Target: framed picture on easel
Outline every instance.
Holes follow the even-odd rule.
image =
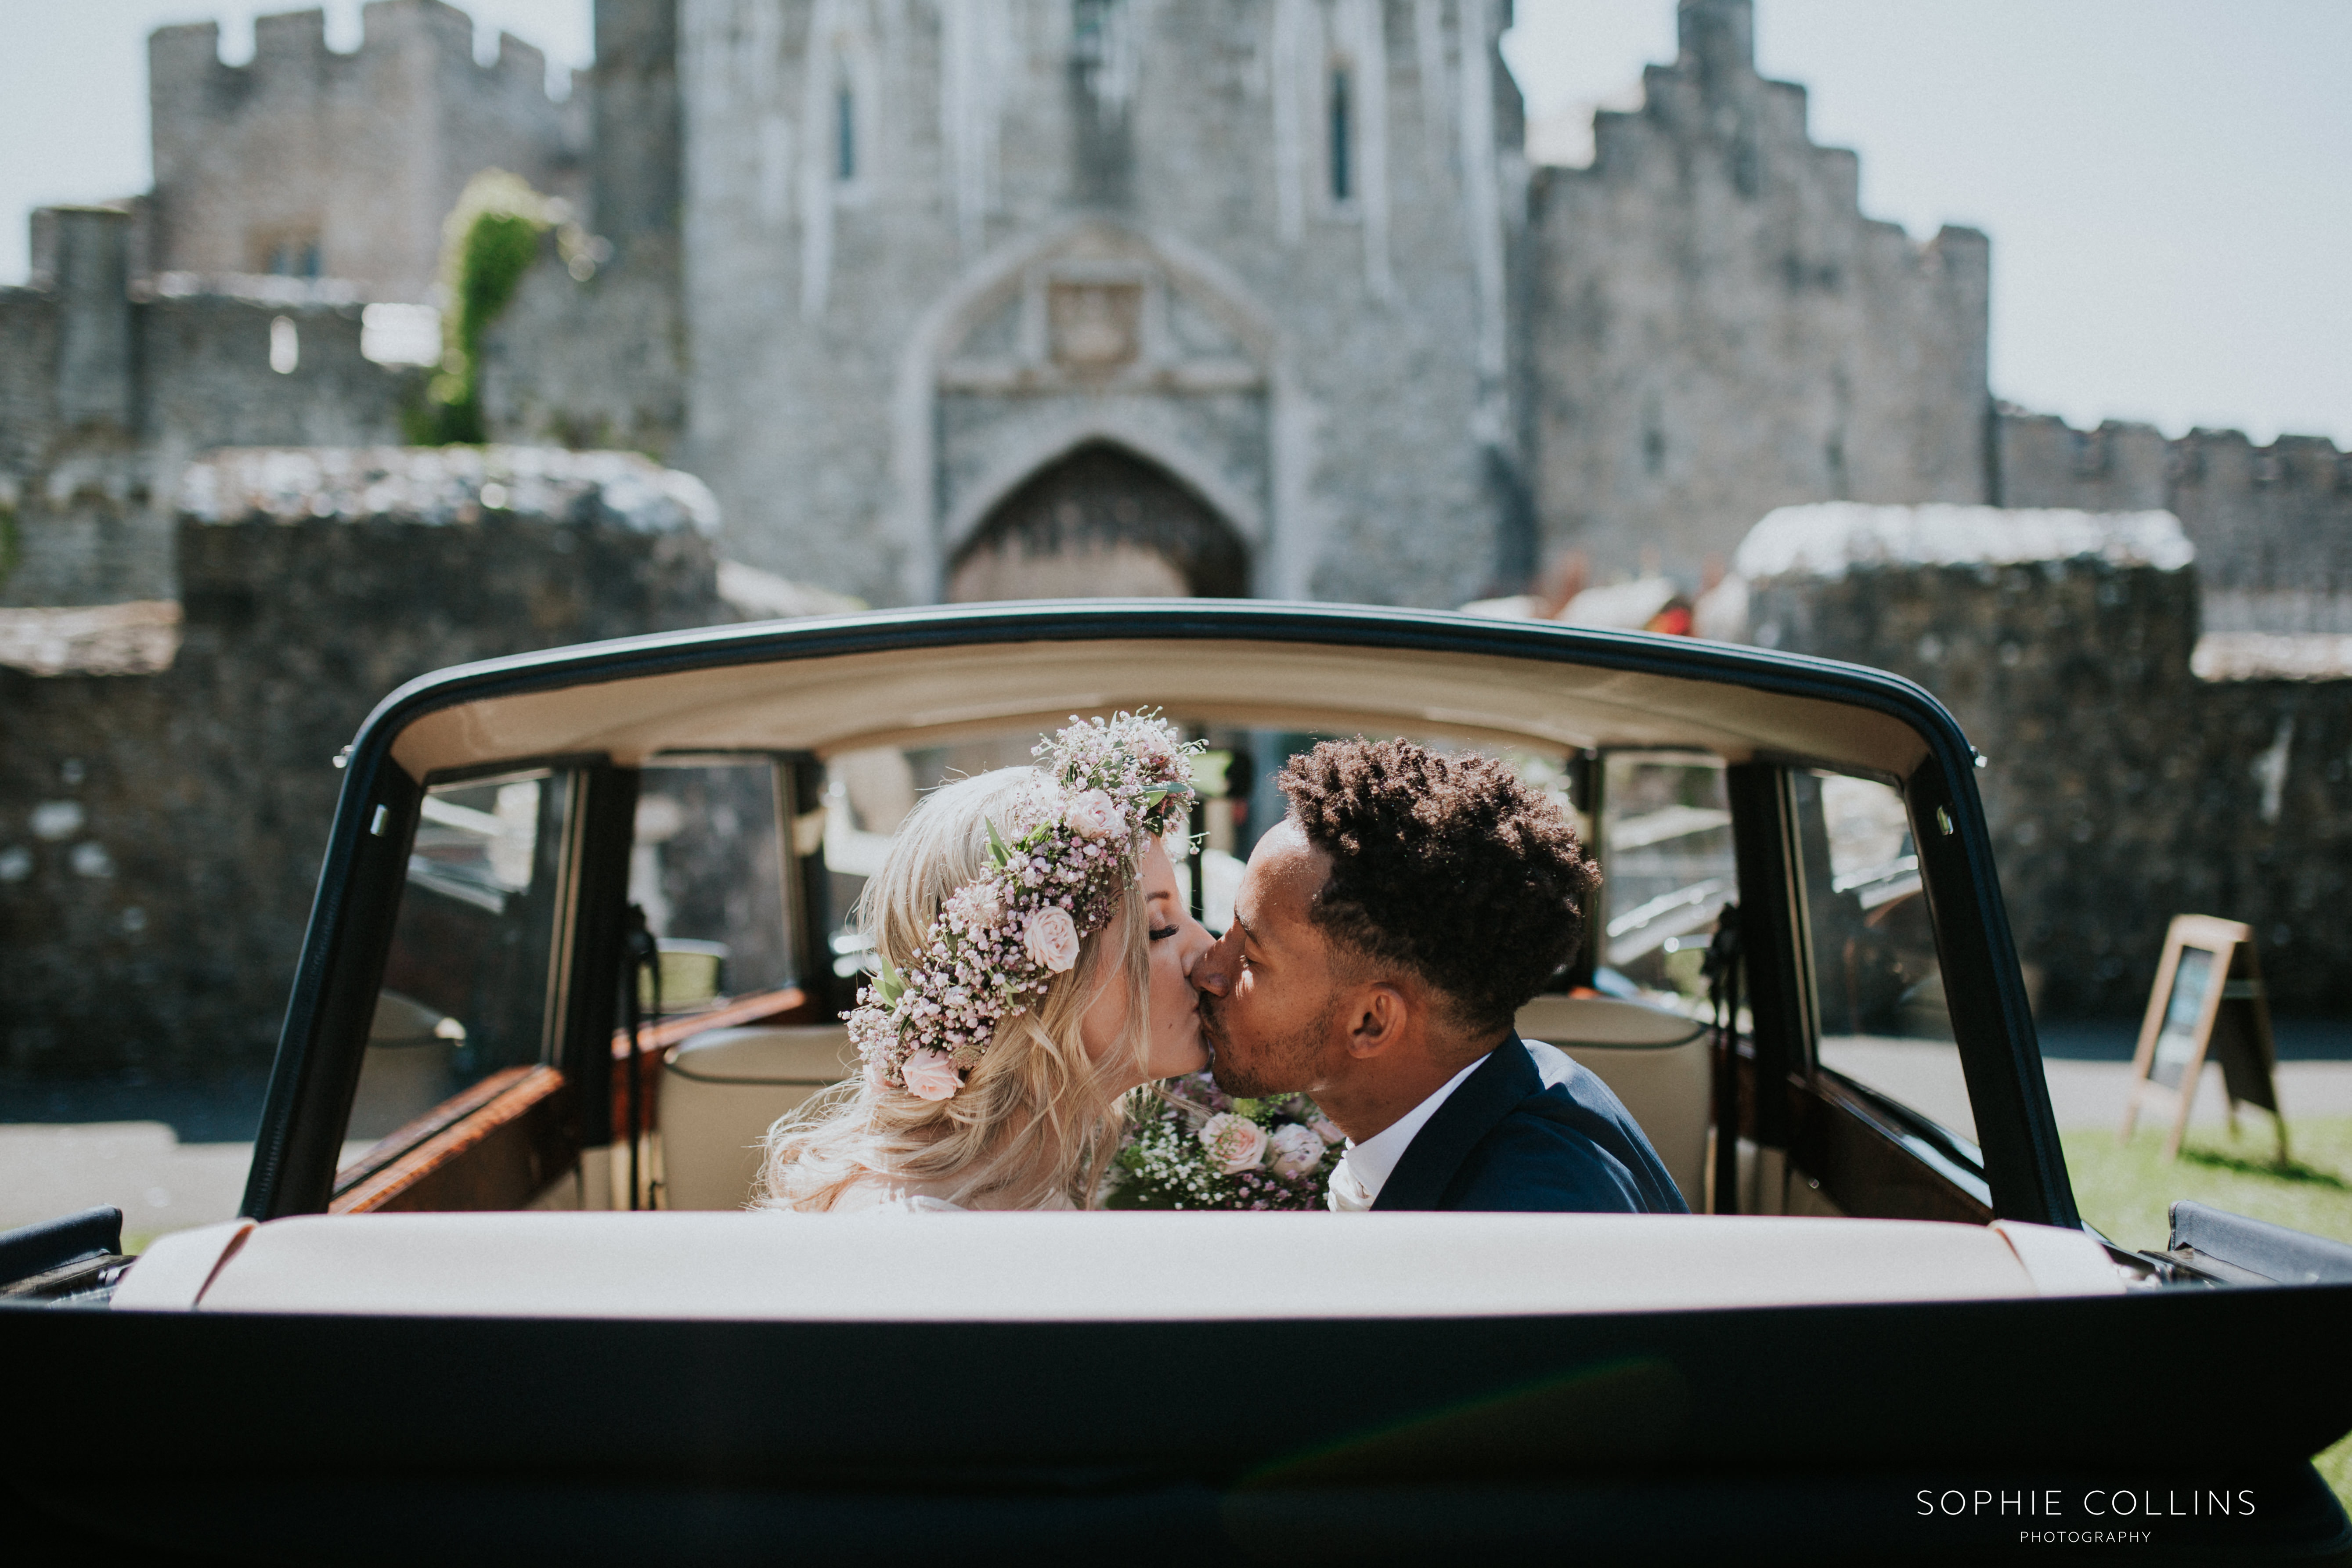
[[[2279,1162],[2287,1160],[2286,1131],[2279,1110],[2275,1079],[2275,1046],[2251,927],[2240,922],[2198,915],[2179,915],[2170,923],[2135,1055],[2133,1079],[2118,1137],[2130,1141],[2144,1100],[2170,1098],[2174,1114],[2164,1158],[2177,1159],[2206,1062],[2221,1064],[2232,1137],[2240,1104],[2252,1104],[2270,1112],[2277,1134]]]

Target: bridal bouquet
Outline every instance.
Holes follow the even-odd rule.
[[[1323,1208],[1328,1174],[1339,1157],[1343,1135],[1303,1093],[1249,1099],[1228,1096],[1205,1070],[1138,1091],[1130,1103],[1131,1129],[1114,1162],[1109,1205],[1124,1208],[1310,1210]]]

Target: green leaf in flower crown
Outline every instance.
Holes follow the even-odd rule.
[[[1000,868],[1006,866],[1010,859],[1010,852],[1001,837],[992,821],[984,817],[983,821],[988,839],[990,856],[993,864]]]
[[[880,965],[879,983],[875,989],[885,1007],[893,1005],[905,989],[904,978],[892,970],[887,959],[877,951],[876,955]]]

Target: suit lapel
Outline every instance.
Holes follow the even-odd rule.
[[[1541,1079],[1529,1054],[1514,1031],[1444,1102],[1411,1142],[1374,1201],[1373,1210],[1433,1210],[1468,1152],[1525,1099],[1541,1089]]]

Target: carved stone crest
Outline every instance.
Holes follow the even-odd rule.
[[[1050,353],[1055,362],[1075,374],[1105,374],[1133,362],[1139,356],[1143,289],[1140,283],[1126,281],[1055,280],[1047,289],[1047,321]]]

